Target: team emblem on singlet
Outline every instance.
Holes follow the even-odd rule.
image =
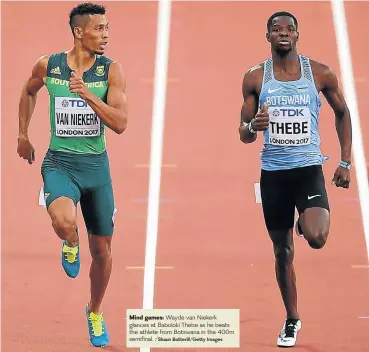
[[[80,98],[60,97],[55,97],[55,135],[61,137],[95,137],[100,135],[100,120],[97,115],[87,103],[87,102]]]
[[[103,66],[98,66],[96,69],[95,73],[96,75],[102,77],[100,76],[104,76],[105,72],[105,67]]]
[[[311,117],[309,107],[295,107],[287,106],[285,107],[271,107],[268,109],[269,117],[269,143],[273,145],[280,146],[288,145],[297,146],[306,145],[310,144]]]

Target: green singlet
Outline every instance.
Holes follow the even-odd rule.
[[[99,119],[94,111],[75,93],[69,93],[69,81],[72,71],[67,63],[67,57],[66,53],[58,53],[50,56],[48,65],[46,83],[50,99],[50,121],[51,133],[50,148],[51,150],[85,154],[98,154],[104,151],[106,146],[105,135],[105,126]],[[106,100],[108,85],[108,73],[110,65],[112,61],[106,57],[97,55],[95,62],[91,68],[83,74],[83,80],[90,91],[105,102]]]
[[[42,164],[41,171],[44,183],[44,196],[47,209],[52,202],[60,197],[65,197],[73,200],[74,204],[80,203],[88,234],[108,236],[113,235],[115,209],[112,184],[108,157],[106,149],[105,131],[106,127],[89,105],[76,94],[69,92],[69,82],[72,71],[68,65],[66,53],[60,52],[50,56],[47,69],[46,85],[49,93],[50,105],[50,129],[51,135],[49,147]],[[83,80],[87,88],[104,102],[107,102],[109,66],[113,61],[104,56],[96,55],[96,59],[92,67],[83,74]]]

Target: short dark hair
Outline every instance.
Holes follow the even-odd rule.
[[[74,29],[76,26],[76,17],[83,16],[94,15],[96,14],[105,15],[106,11],[105,7],[102,5],[94,4],[90,2],[86,3],[82,3],[72,9],[69,15],[69,24],[73,34],[74,34]]]
[[[298,22],[295,16],[292,14],[286,11],[279,11],[270,16],[270,17],[267,22],[267,31],[270,32],[270,28],[272,24],[273,19],[277,17],[284,16],[290,17],[294,20],[296,27],[296,31],[298,28]]]

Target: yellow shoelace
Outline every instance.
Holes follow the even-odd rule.
[[[98,315],[92,312],[90,314],[89,312],[89,317],[88,319],[92,325],[93,333],[96,337],[99,336],[101,336],[103,333],[103,317],[102,313],[98,314]]]
[[[70,247],[66,245],[64,245],[63,248],[63,253],[65,253],[65,258],[68,262],[72,264],[73,263],[77,260],[78,246],[76,247]]]

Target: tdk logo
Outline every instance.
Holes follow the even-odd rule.
[[[62,101],[62,105],[63,107],[80,108],[86,108],[88,105],[86,101],[79,99],[65,99]]]
[[[304,109],[294,108],[296,109],[281,108],[272,113],[274,116],[278,116],[279,114],[274,112],[278,111],[282,114],[283,117],[303,117],[304,115],[303,113]]]

